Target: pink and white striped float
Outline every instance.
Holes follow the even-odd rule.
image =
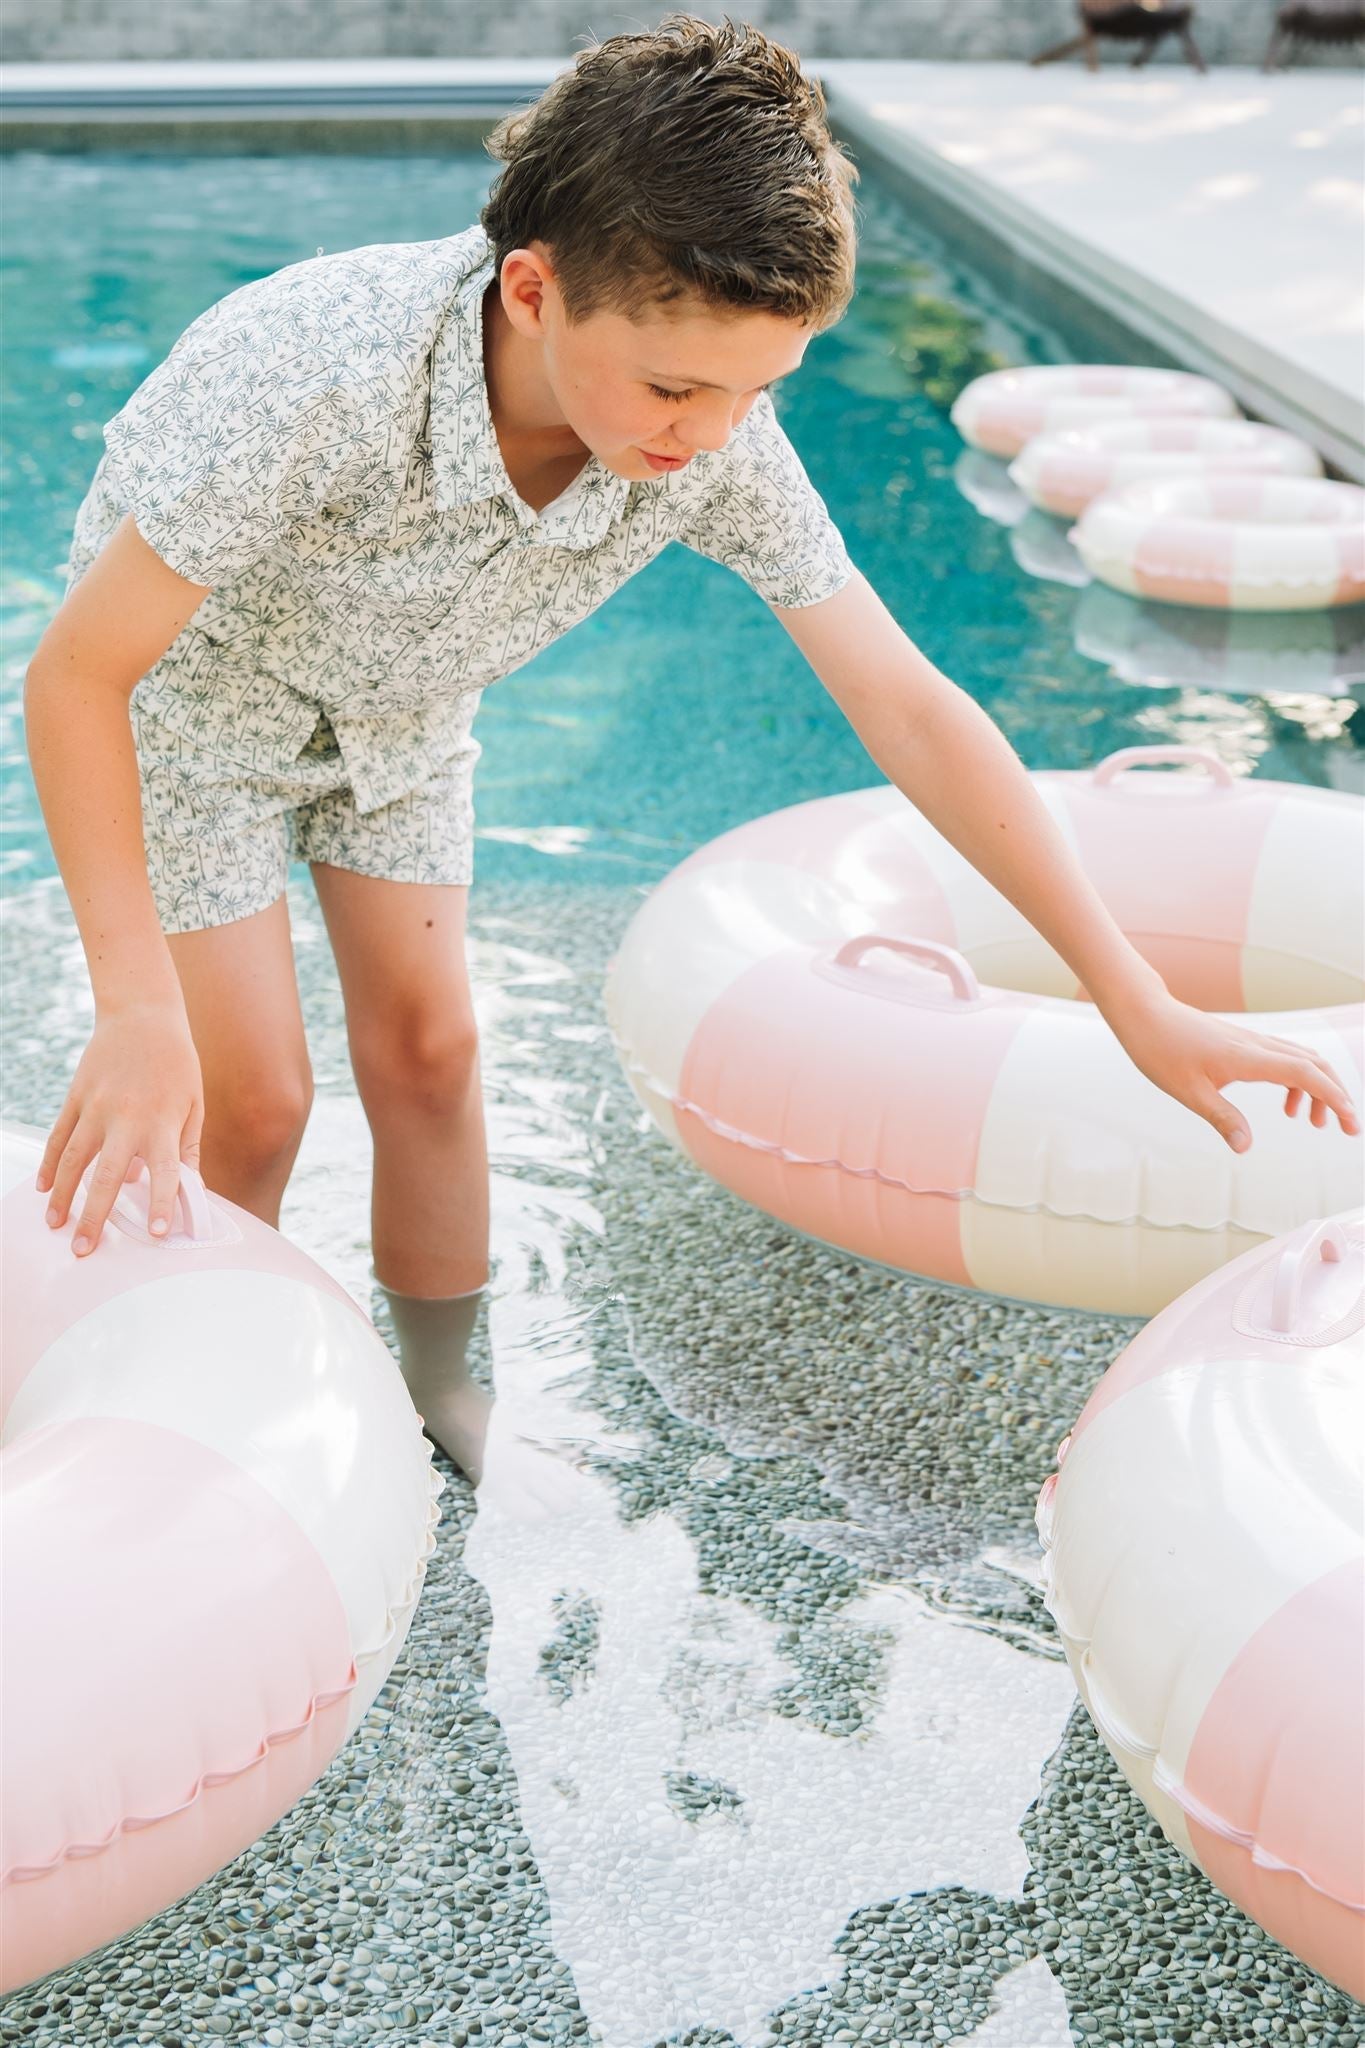
[[[137,1926],[237,1856],[300,1798],[357,1728],[402,1646],[433,1546],[441,1481],[400,1376],[368,1319],[337,1283],[277,1233],[185,1171],[175,1231],[159,1243],[146,1232],[148,1177],[127,1183],[97,1251],[79,1262],[70,1253],[72,1225],[50,1231],[34,1181],[44,1134],[8,1124],[0,1128],[0,1231],[3,1237],[3,1843],[2,1989],[26,1983]]]
[[[1322,475],[1322,461],[1307,442],[1285,431],[1252,421],[1159,416],[1110,420],[1088,428],[1040,434],[1028,442],[1008,470],[1011,479],[1034,505],[1057,516],[1078,517],[1099,493],[1147,477],[1197,476],[1227,472],[1313,477]]]
[[[1365,491],[1355,485],[1318,479],[1219,475],[1200,478],[1140,480],[1104,493],[1089,505],[1070,536],[1088,569],[1101,581],[1130,595],[1189,605],[1272,611],[1313,609],[1365,601]]]
[[[1220,1889],[1300,1957],[1358,1998],[1365,1998],[1365,1390],[1361,1353],[1365,1220],[1355,1213],[1306,1223],[1289,1236],[1250,1250],[1191,1289],[1149,1324],[1106,1373],[1059,1452],[1059,1471],[1046,1481],[1038,1506],[1046,1595],[1081,1695],[1109,1751],[1170,1838]]]
[[[1230,393],[1210,380],[1187,372],[1128,366],[1048,365],[1006,369],[988,373],[972,381],[959,395],[950,412],[953,423],[968,444],[998,456],[1015,457],[1034,436],[1047,432],[1087,427],[1113,419],[1155,414],[1212,418],[1237,418],[1238,408]]]
[[[667,1138],[727,1189],[804,1233],[891,1268],[1012,1298],[1146,1316],[1249,1245],[1353,1200],[1361,1174],[1360,1141],[1283,1116],[1283,1093],[1261,1084],[1230,1089],[1253,1127],[1254,1147],[1240,1158],[1206,1125],[1134,1068],[1063,962],[1015,909],[889,784],[803,804],[758,819],[705,845],[656,888],[630,923],[608,975],[607,1011],[616,1046],[635,1092]],[[1233,777],[1216,757],[1181,747],[1122,751],[1095,770],[1037,773],[1033,784],[1113,914],[1177,995],[1214,1011],[1259,1011],[1258,1027],[1321,1051],[1360,1099],[1365,958],[1361,801],[1335,792]],[[1127,772],[1192,761],[1202,774]]]

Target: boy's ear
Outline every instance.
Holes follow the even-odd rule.
[[[549,250],[539,241],[510,252],[503,262],[500,273],[500,286],[503,308],[509,320],[518,331],[527,336],[540,336],[544,331],[548,298],[558,290]]]

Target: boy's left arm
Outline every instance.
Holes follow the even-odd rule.
[[[856,730],[874,761],[944,837],[1019,910],[1070,966],[1134,1064],[1153,1082],[1209,1122],[1237,1152],[1251,1144],[1247,1121],[1218,1091],[1235,1080],[1264,1080],[1286,1088],[1285,1113],[1292,1115],[1309,1098],[1311,1121],[1321,1129],[1334,1111],[1344,1133],[1357,1135],[1361,1127],[1348,1091],[1329,1064],[1302,1045],[1247,1029],[1179,1001],[1128,941],[1083,873],[1009,743],[987,714],[919,652],[857,572],[834,597],[800,609],[779,609],[777,616]]]

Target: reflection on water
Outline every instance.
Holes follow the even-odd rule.
[[[1073,522],[1057,518],[1031,506],[1011,527],[1009,536],[1010,550],[1018,566],[1028,575],[1044,581],[1080,589],[1091,583],[1090,573],[1069,538]]]
[[[1007,463],[983,451],[969,447],[964,449],[954,466],[953,480],[961,495],[985,517],[1002,526],[1013,527],[1026,517],[1030,509],[1029,500],[1010,477]]]
[[[1074,640],[1079,653],[1102,664],[1123,683],[1163,687],[1190,687],[1247,694],[1342,695],[1365,686],[1365,607],[1355,606],[1310,612],[1254,613],[1160,604],[1136,599],[1093,582],[1077,603]]]

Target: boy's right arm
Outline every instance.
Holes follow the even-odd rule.
[[[43,815],[84,946],[95,999],[96,1025],[47,1143],[36,1185],[52,1191],[48,1215],[54,1228],[64,1224],[84,1170],[97,1157],[72,1249],[93,1250],[134,1157],[144,1158],[151,1172],[150,1220],[157,1235],[169,1230],[183,1160],[196,1165],[203,1115],[201,1074],[178,981],[147,877],[137,764],[128,706],[135,686],[179,635],[210,590],[179,575],[142,539],[132,518],[126,516],[59,608],[28,666],[24,701],[27,744]]]

